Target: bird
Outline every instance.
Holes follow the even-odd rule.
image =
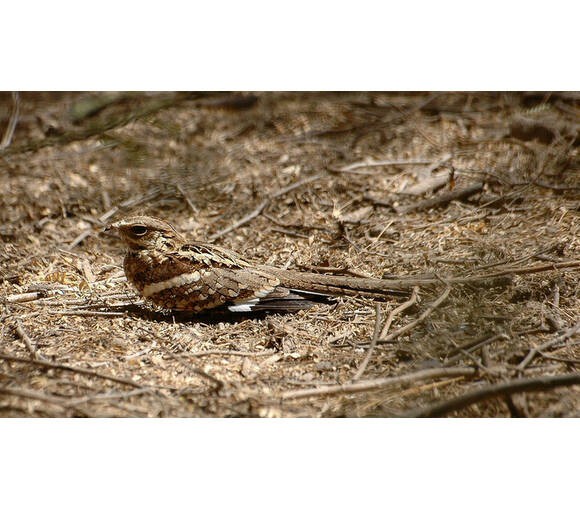
[[[363,296],[378,299],[384,299],[389,296],[408,293],[408,286],[401,283],[375,278],[350,277],[293,270],[252,262],[234,251],[205,242],[189,241],[164,219],[148,216],[130,216],[106,226],[106,231],[115,231],[127,248],[123,265],[127,279],[142,297],[165,310],[200,313],[219,309],[231,312],[260,312],[265,311],[292,312],[308,308],[318,303],[331,303],[336,296]]]

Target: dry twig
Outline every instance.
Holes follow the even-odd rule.
[[[78,310],[49,310],[48,313],[55,315],[64,315],[77,316],[99,316],[118,317],[122,317],[126,315],[125,312],[116,312],[100,311]]]
[[[435,191],[449,182],[451,178],[450,173],[431,176],[430,174],[453,157],[452,154],[447,154],[441,159],[435,162],[424,170],[424,175],[429,176],[429,177],[422,180],[416,184],[403,189],[399,193],[410,195],[420,195],[430,191]]]
[[[352,171],[360,168],[364,168],[384,166],[393,166],[416,165],[433,164],[432,160],[419,159],[401,160],[374,160],[370,159],[370,160],[352,163],[335,170],[329,170],[330,172],[337,173],[356,173]],[[437,166],[439,166],[439,162]]]
[[[353,378],[353,381],[359,380],[366,368],[369,362],[375,347],[380,337],[384,336],[388,331],[395,316],[417,303],[419,288],[415,286],[410,299],[391,311],[381,331],[380,328],[380,311],[379,304],[376,305],[376,312],[377,316],[372,341],[365,358],[359,367],[358,371]]]
[[[65,409],[73,410],[81,416],[90,417],[91,415],[86,411],[77,406],[97,400],[101,401],[106,400],[119,400],[142,394],[151,392],[151,388],[140,388],[125,392],[114,392],[102,393],[74,398],[65,398],[25,388],[20,388],[0,387],[0,394],[12,395],[17,397],[42,401],[50,404],[59,406]]]
[[[434,379],[442,377],[473,376],[476,372],[476,369],[467,367],[452,367],[450,368],[440,368],[428,369],[398,376],[360,381],[355,383],[329,386],[321,388],[316,388],[301,390],[284,392],[281,396],[281,400],[287,400],[314,397],[328,396],[339,394],[348,394],[380,389],[395,385],[406,384],[421,380],[430,379]]]
[[[258,216],[267,206],[271,200],[267,199],[261,202],[255,209],[248,214],[237,221],[233,224],[221,230],[209,237],[209,241],[212,242],[220,238],[252,220]]]
[[[486,346],[498,340],[509,340],[509,336],[504,333],[498,334],[486,338],[471,340],[453,349],[449,355],[451,355],[443,365],[446,366],[450,366],[460,359],[466,353],[470,353]]]
[[[64,370],[104,379],[142,389],[143,385],[128,379],[100,373],[89,369],[50,362],[45,360],[20,358],[18,357],[6,354],[0,353],[0,359],[11,362],[16,362],[32,364],[49,369]]]
[[[455,200],[463,200],[482,190],[484,185],[481,181],[468,187],[447,192],[435,197],[426,199],[410,205],[402,206],[394,206],[395,211],[400,214],[406,214],[410,212],[414,212],[441,206]]]
[[[21,321],[18,319],[16,319],[16,331],[18,335],[24,343],[30,354],[33,359],[37,360],[41,360],[45,359],[37,350],[33,344],[32,340],[27,333],[22,325]]]
[[[373,352],[378,340],[381,329],[381,314],[380,303],[377,302],[375,305],[375,310],[376,316],[374,330],[372,340],[365,357],[352,379],[352,383],[353,382],[357,381],[363,374],[369,362]]]
[[[403,303],[392,311],[389,315],[381,331],[379,338],[382,338],[386,336],[395,317],[397,315],[401,313],[405,310],[416,304],[418,300],[419,287],[415,286],[412,293],[411,297],[407,301]]]
[[[437,308],[443,303],[448,296],[451,290],[451,286],[447,286],[444,291],[437,300],[432,303],[417,319],[406,325],[400,328],[394,332],[384,337],[379,338],[378,343],[385,343],[390,342],[397,338],[403,334],[409,331],[422,322]]]
[[[13,109],[5,132],[3,137],[0,143],[0,151],[2,151],[8,147],[11,143],[15,130],[18,120],[20,109],[20,97],[18,92],[12,92]]]
[[[547,391],[558,387],[576,385],[580,384],[580,373],[572,373],[563,375],[516,379],[503,383],[487,385],[444,402],[440,402],[429,406],[411,410],[401,415],[404,417],[436,417],[443,416],[451,412],[459,410],[475,403],[495,397],[502,396],[507,396],[521,392],[536,392]]]
[[[191,352],[189,351],[180,353],[181,356],[186,357],[201,357],[214,355],[223,356],[255,357],[270,356],[276,354],[276,352],[272,350],[260,352],[243,351],[239,351],[222,349],[211,349],[211,350]]]
[[[422,180],[415,184],[399,191],[398,194],[405,195],[419,196],[428,192],[432,192],[436,191],[449,183],[451,177],[447,174],[439,174]],[[368,197],[372,200],[372,195]]]
[[[145,387],[123,392],[113,392],[99,393],[82,397],[72,398],[66,401],[67,406],[75,406],[97,400],[101,401],[106,400],[118,400],[152,392],[151,388]]]
[[[209,241],[212,242],[222,237],[232,231],[249,222],[261,214],[271,201],[284,195],[298,188],[299,187],[312,182],[321,178],[323,174],[317,174],[301,180],[277,191],[272,194],[268,198],[264,200],[251,212],[233,224],[221,230],[209,237]]]
[[[69,403],[66,399],[37,391],[28,389],[20,388],[0,387],[0,394],[10,395],[18,397],[37,400],[45,402],[65,408],[73,409],[83,415],[88,416],[85,412],[78,409],[72,404]]]
[[[543,343],[539,346],[531,349],[526,356],[522,361],[517,367],[517,371],[523,372],[537,354],[544,350],[570,338],[577,333],[580,329],[580,321],[562,333],[555,338]]]
[[[149,201],[160,195],[160,190],[156,189],[148,193],[127,199],[117,206],[115,206],[104,213],[97,219],[90,219],[91,222],[102,227],[109,219],[120,211]],[[81,243],[90,236],[101,232],[100,230],[96,230],[92,227],[84,230],[68,244],[67,249],[71,250]]]
[[[3,298],[3,302],[7,304],[20,303],[28,302],[40,299],[46,297],[46,292],[29,292],[27,293],[15,294],[9,295]]]

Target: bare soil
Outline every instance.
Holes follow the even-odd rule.
[[[0,94],[0,132],[5,146],[0,152],[0,415],[50,417],[344,417],[422,415],[486,417],[580,416],[580,289],[580,163],[578,139],[580,94],[573,93],[21,93],[17,112],[12,94]],[[128,285],[122,272],[123,245],[102,229],[108,222],[136,212],[165,218],[192,239],[212,240],[259,262],[320,272],[392,278],[417,277],[433,284],[418,285],[416,301],[393,314],[389,330],[384,326],[392,311],[409,300],[408,296],[380,302],[350,296],[294,314],[176,316],[144,304]],[[13,136],[9,136],[10,118],[16,120]]]

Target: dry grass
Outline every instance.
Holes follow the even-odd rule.
[[[125,94],[120,95],[32,93],[21,95],[18,122],[9,146],[0,155],[0,299],[0,416],[394,416],[422,408],[491,384],[574,373],[580,363],[579,333],[580,185],[578,138],[579,96],[571,94],[471,93],[394,93]],[[318,307],[298,314],[257,317],[173,317],[143,305],[124,281],[121,265],[123,248],[116,239],[102,234],[102,224],[128,213],[147,213],[168,219],[191,238],[209,239],[254,211],[258,213],[217,241],[262,262],[293,267],[315,266],[374,276],[474,277],[470,281],[452,284],[448,297],[432,306],[446,285],[421,289],[419,302],[394,316],[390,332],[411,325],[386,343],[376,338],[363,375],[355,377],[376,332],[374,302],[361,298],[344,298],[335,307]],[[580,387],[565,386],[537,392],[507,392],[449,412],[461,416],[579,416]],[[0,96],[0,135],[8,127],[12,109],[10,93]],[[319,178],[269,200],[283,189],[316,174]],[[469,195],[452,199],[446,194],[478,184]],[[381,302],[382,318],[404,301]],[[552,340],[524,365],[529,351]],[[81,113],[87,105],[95,110],[90,117]],[[299,392],[318,387],[318,394]]]

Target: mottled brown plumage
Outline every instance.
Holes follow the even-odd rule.
[[[288,270],[252,263],[233,251],[202,242],[189,242],[168,223],[162,220],[146,216],[133,216],[114,223],[108,227],[115,229],[128,248],[124,261],[124,268],[127,278],[143,297],[166,309],[198,312],[219,307],[226,307],[233,311],[245,312],[268,309],[281,310],[295,310],[309,307],[316,302],[328,302],[328,296],[347,295],[360,295],[378,298],[407,292],[396,284],[378,279],[335,276]]]

